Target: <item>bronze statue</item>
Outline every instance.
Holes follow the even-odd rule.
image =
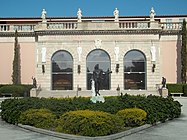
[[[104,74],[108,74],[112,73],[112,71],[105,73],[107,72],[103,72],[103,70],[101,69],[99,69],[99,64],[96,64],[94,68],[93,75],[93,79],[95,83],[95,96],[100,95],[99,90],[100,90],[101,82],[103,78],[103,76]]]
[[[33,77],[32,76],[33,84],[33,88],[37,88],[37,82],[35,78]]]
[[[166,88],[166,78],[164,77],[162,77],[162,88]]]

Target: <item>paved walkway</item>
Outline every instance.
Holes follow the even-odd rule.
[[[183,106],[182,109],[182,113],[181,117],[171,121],[161,124],[158,125],[143,131],[130,135],[120,139],[118,140],[187,140],[187,98],[176,98],[177,101],[178,99]],[[62,139],[44,135],[33,132],[26,130],[20,128],[13,125],[8,124],[0,120],[0,140],[62,140]]]
[[[6,123],[0,119],[0,140],[63,140],[61,139],[49,136],[44,135],[37,133],[26,130],[13,125],[10,125]]]
[[[146,130],[141,131],[132,135],[130,135],[120,139],[121,140],[187,140],[187,98],[175,98],[175,100],[177,100],[183,105],[182,108],[182,114],[180,118],[175,119],[171,121],[168,121],[165,123],[160,124],[156,126],[150,128]]]

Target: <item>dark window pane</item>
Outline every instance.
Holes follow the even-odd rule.
[[[110,61],[110,59],[108,55],[105,51],[99,50],[96,50],[92,51],[89,55],[88,54],[87,61],[91,61],[89,62],[93,61],[96,62],[94,61],[98,62],[101,62]]]
[[[104,61],[106,62],[96,62],[98,61],[94,62],[93,61],[91,62],[87,61],[87,67],[88,69],[87,70],[91,72],[95,71],[94,70],[95,65],[98,64],[99,64],[99,68],[106,72],[110,67],[110,62]]]
[[[59,60],[56,64],[56,62],[52,62],[52,69],[53,67],[52,71],[55,72],[73,72],[73,67],[72,62],[68,61],[60,62]]]
[[[125,84],[125,89],[145,89],[145,73],[140,73],[142,74],[138,73],[129,73],[131,74],[126,73],[124,74]]]
[[[63,61],[61,60],[66,61],[72,61],[72,57],[68,52],[64,51],[59,51],[55,53],[52,58],[52,61]]]
[[[145,72],[145,62],[125,62],[124,69],[125,72]]]
[[[132,50],[127,53],[124,58],[124,89],[145,89],[146,85],[145,82],[146,76],[145,78],[146,72],[146,60],[144,54],[139,51],[135,50]]]
[[[102,76],[102,78],[99,84],[100,86],[100,90],[106,90],[110,89],[110,85],[109,87],[110,83],[110,73],[109,75],[106,71],[106,73],[104,72]],[[93,74],[94,73],[87,73],[87,89],[90,90],[91,90],[91,81]]]
[[[103,74],[103,78],[102,78],[100,83],[100,87],[101,91],[103,89],[107,90],[110,89],[110,74],[107,74],[108,71],[110,71],[110,60],[109,56],[105,51],[101,50],[95,50],[90,53],[89,54],[87,58],[87,89],[90,90],[91,88],[91,79],[93,74],[94,68],[96,64],[99,64],[99,69],[100,69],[104,72]]]
[[[139,51],[134,50],[129,52],[125,55],[125,62],[130,62],[128,61],[133,62],[131,61],[135,62],[139,61],[140,62],[144,62],[145,60],[145,58],[143,54]]]
[[[55,53],[52,58],[52,90],[72,90],[73,88],[73,59],[71,55],[66,51],[59,51]]]
[[[53,74],[52,77],[52,89],[55,90],[71,90],[73,89],[72,84],[73,79],[72,74]]]

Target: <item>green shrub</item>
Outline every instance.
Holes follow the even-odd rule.
[[[147,114],[144,110],[137,108],[129,108],[127,109],[121,110],[117,112],[117,115],[121,117],[119,118],[122,118],[126,127],[133,127],[140,126],[144,124],[145,124],[145,119],[146,121]]]
[[[121,97],[121,102],[125,104],[124,106],[126,106],[123,108],[132,108],[137,107],[135,108],[140,108],[147,112],[147,123],[153,124],[159,121],[164,122],[165,122],[166,119],[172,119],[180,116],[181,112],[181,105],[178,101],[174,101],[172,97],[165,98],[158,96],[154,96],[150,95],[146,97],[136,96],[134,96],[126,94],[122,96]]]
[[[86,136],[93,136],[91,137],[98,136],[102,136],[112,134],[119,132],[123,130],[123,121],[119,119],[120,118],[116,116],[105,112],[96,111],[84,110],[80,110],[76,111],[71,111],[66,113],[61,116],[58,122],[59,126],[56,129],[57,131],[70,134]]]
[[[167,84],[167,86],[169,93],[184,93],[183,96],[187,96],[187,84]]]
[[[184,84],[167,84],[167,86],[166,86],[168,90],[169,93],[183,93],[183,88]]]
[[[9,123],[13,124],[17,124],[21,113],[27,110],[32,108],[36,109],[45,108],[44,105],[43,98],[39,99],[40,98],[35,98],[31,97],[33,98],[20,98],[8,99],[4,100],[1,104],[1,110],[2,108],[1,115],[2,119]]]
[[[6,86],[2,86],[0,89],[0,93],[6,94],[6,92],[8,96],[10,93],[11,93],[13,97],[23,97],[25,92],[27,92],[29,94],[31,87],[31,85],[4,85]]]
[[[53,113],[52,114],[50,110],[44,109],[30,109],[26,111],[21,113],[20,117],[19,118],[18,122],[25,125],[30,125],[35,127],[48,129],[55,128],[55,120],[56,116]]]
[[[183,87],[183,90],[184,96],[187,96],[187,85],[186,83]]]
[[[82,97],[76,98],[64,98],[60,99],[52,98],[28,98],[10,99],[3,101],[1,105],[2,110],[1,113],[2,117],[1,118],[10,123],[15,124],[18,122],[18,119],[21,113],[27,110],[32,108],[35,109],[39,109],[44,108],[48,109],[55,114],[58,118],[63,114],[70,111],[81,110],[86,110],[101,111],[113,114],[115,114],[120,110],[122,110],[126,108],[139,108],[144,110],[147,114],[147,119],[146,123],[150,123],[153,124],[158,121],[162,121],[163,122],[167,119],[172,119],[180,116],[181,112],[181,106],[179,102],[175,101],[170,97],[166,98],[164,98],[157,96],[134,96],[126,94],[121,96],[115,97],[105,97],[105,102],[103,103],[92,103],[89,98]]]

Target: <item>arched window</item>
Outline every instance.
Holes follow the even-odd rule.
[[[72,90],[73,88],[73,59],[70,53],[66,51],[57,51],[52,57],[51,62],[52,60],[52,90]]]
[[[146,89],[146,59],[143,53],[137,50],[133,50],[128,52],[127,53],[124,57],[124,89],[131,89],[136,90]]]
[[[86,60],[87,64],[86,63],[87,67],[87,89],[90,90],[91,88],[91,81],[93,74],[94,68],[97,64],[99,65],[99,69],[101,69],[104,73],[102,80],[100,83],[101,83],[100,87],[101,91],[103,89],[107,90],[110,89],[110,74],[107,73],[111,70],[111,64],[109,55],[105,51],[100,49],[97,49],[92,51],[88,54],[87,58],[87,62]]]

